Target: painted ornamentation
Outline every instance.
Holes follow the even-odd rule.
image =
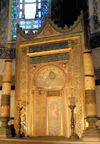
[[[51,119],[58,119],[58,104],[55,102],[51,103],[51,107],[50,105],[51,111]]]
[[[51,79],[55,79],[55,74],[52,70],[49,74],[49,78]]]
[[[88,104],[86,104],[86,115],[89,116],[97,115],[96,110],[96,104],[92,103],[94,104],[90,103]]]

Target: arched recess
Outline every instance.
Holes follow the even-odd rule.
[[[67,77],[65,72],[60,66],[53,64],[47,64],[47,65],[40,67],[35,73],[33,77],[32,84],[32,89],[59,89],[57,88],[61,89],[67,86]]]
[[[32,80],[32,89],[30,90],[31,100],[31,104],[30,108],[32,109],[30,115],[30,120],[29,125],[30,131],[30,135],[35,136],[65,136],[67,137],[69,132],[69,128],[68,123],[69,119],[68,118],[68,105],[67,86],[67,77],[66,73],[60,66],[53,64],[48,64],[40,67],[38,69],[35,73]]]

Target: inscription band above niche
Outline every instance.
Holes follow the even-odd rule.
[[[50,96],[60,96],[60,91],[48,91],[47,95]]]
[[[33,64],[44,63],[57,61],[68,60],[69,58],[69,52],[65,52],[67,53],[59,54],[51,55],[39,57],[36,57],[30,58],[30,64]]]
[[[39,45],[29,46],[29,48],[28,52],[31,53],[36,52],[47,51],[52,50],[63,49],[70,48],[72,44],[72,47],[73,49],[76,44],[73,40],[66,40],[64,41],[60,41],[51,43],[43,44],[39,44],[41,45],[37,44]]]
[[[61,48],[65,49],[63,48],[69,48],[69,41],[64,41],[62,42],[58,42],[54,43],[56,42],[52,43],[51,43],[39,45],[30,46],[29,49],[29,53],[37,52],[46,51],[52,50],[63,49]]]

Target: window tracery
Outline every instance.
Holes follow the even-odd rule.
[[[19,23],[19,25],[24,31],[25,29],[25,33],[28,33],[28,31],[30,28],[33,32],[34,33],[40,28],[42,23],[44,22],[44,18],[45,16],[49,11],[49,1],[51,0],[12,0],[11,9],[11,31],[10,29],[11,33],[10,40],[12,41],[16,40],[17,35],[17,31],[16,24]]]

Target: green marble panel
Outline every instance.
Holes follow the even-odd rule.
[[[61,54],[50,55],[46,56],[35,57],[31,58],[30,59],[30,64],[33,64],[44,63],[57,61],[68,60],[69,58],[69,52]]]

